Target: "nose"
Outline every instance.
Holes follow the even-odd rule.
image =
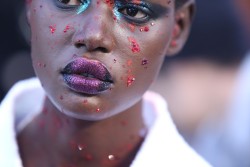
[[[100,52],[107,53],[111,52],[114,46],[114,34],[111,34],[114,21],[113,20],[113,14],[111,9],[104,4],[99,4],[99,6],[98,7],[92,6],[86,11],[78,15],[79,20],[78,20],[80,24],[79,25],[73,36],[73,43],[76,48],[84,48],[89,52],[96,52],[94,51]]]

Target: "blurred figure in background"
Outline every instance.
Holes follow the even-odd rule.
[[[242,26],[232,2],[227,0],[215,1],[207,1],[197,0],[197,12],[190,39],[186,47],[182,53],[174,58],[166,60],[165,68],[163,68],[159,82],[153,85],[152,89],[158,91],[167,99],[172,116],[176,123],[179,130],[190,145],[194,147],[196,151],[206,158],[210,163],[216,167],[250,167],[250,106],[245,106],[250,104],[250,65],[245,58],[248,48],[248,43],[243,30]],[[240,10],[250,28],[250,0],[234,0],[238,3],[244,1],[243,7],[248,8],[244,10]]]

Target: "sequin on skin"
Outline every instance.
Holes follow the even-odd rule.
[[[54,25],[50,25],[52,26],[49,26],[51,34],[54,34],[56,30],[56,26]]]

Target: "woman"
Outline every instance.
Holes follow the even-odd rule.
[[[10,141],[12,149],[8,146],[9,154],[2,154],[4,166],[21,166],[21,162],[24,167],[44,167],[113,166],[196,166],[209,166],[189,148],[176,131],[166,110],[166,104],[159,96],[148,92],[144,95],[150,85],[157,75],[164,59],[165,55],[173,55],[181,49],[188,35],[194,2],[190,0],[184,1],[156,0],[138,1],[82,0],[28,0],[27,5],[27,17],[32,33],[31,43],[33,67],[39,79],[31,79],[17,84],[9,93],[1,105],[0,113],[5,115],[0,127],[6,129],[12,129],[9,135],[4,135],[6,140]],[[17,132],[17,139],[12,137]],[[16,131],[12,130],[15,123]],[[7,116],[13,118],[8,120]]]

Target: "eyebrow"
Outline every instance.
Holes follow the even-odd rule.
[[[146,0],[144,1],[149,4],[153,10],[154,12],[158,14],[158,16],[162,16],[169,13],[170,12],[170,8],[166,6],[161,5],[156,3],[150,2]]]

